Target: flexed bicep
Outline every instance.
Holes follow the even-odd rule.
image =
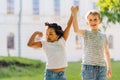
[[[42,32],[37,32],[39,31],[35,32],[34,32],[32,36],[30,38],[27,44],[29,47],[36,48],[41,48],[42,46],[42,42],[40,41],[35,41],[36,37],[36,36],[41,37],[43,36]]]

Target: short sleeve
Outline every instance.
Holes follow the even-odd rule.
[[[108,42],[106,34],[104,36],[105,40],[105,44],[108,44]]]
[[[44,39],[41,40],[42,46],[43,49],[46,47],[47,41]]]
[[[84,30],[83,37],[84,37],[88,36],[86,35],[90,33],[89,32],[88,30]]]
[[[62,37],[57,41],[64,46],[65,46],[65,39]]]

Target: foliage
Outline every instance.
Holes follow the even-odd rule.
[[[28,58],[14,57],[6,57],[2,56],[1,55],[0,60],[1,68],[2,66],[5,67],[12,65],[23,66],[36,66],[36,67],[41,65],[41,61],[37,60],[28,59]]]
[[[109,22],[116,23],[116,22],[120,23],[120,0],[99,0],[97,3],[98,7],[100,8],[100,12],[102,16],[102,18],[105,17],[107,18],[107,22]]]

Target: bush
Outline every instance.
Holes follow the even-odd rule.
[[[41,71],[40,70],[41,66],[43,63],[42,62],[38,60],[34,60],[25,58],[15,57],[0,57],[0,78],[18,76],[33,76],[40,73]]]

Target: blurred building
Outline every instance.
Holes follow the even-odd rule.
[[[59,24],[63,27],[64,30],[65,26],[66,28],[67,22],[71,13],[70,9],[72,5],[78,5],[79,7],[79,24],[81,27],[82,28],[88,28],[86,25],[86,23],[84,17],[87,11],[91,9],[98,9],[96,5],[96,1],[98,0],[48,0],[50,1],[46,0],[1,0],[0,5],[0,38],[1,36],[0,43],[0,55],[3,56],[17,56],[30,58],[35,59],[39,59],[45,61],[46,61],[45,55],[42,49],[33,49],[28,47],[27,44],[28,41],[30,37],[34,31],[42,31],[43,33],[45,32],[45,28],[44,23],[47,22],[55,22]],[[71,32],[69,38],[67,42],[67,46],[66,47],[68,55],[68,60],[71,61],[77,61],[81,60],[82,55],[83,51],[83,41],[80,36],[75,35],[74,31],[73,33],[73,28],[71,28]],[[119,43],[120,39],[118,36],[120,35],[120,32],[117,27],[112,27],[113,26],[117,26],[112,24],[111,27],[109,27],[106,32],[108,34],[109,44],[110,51],[113,59],[118,60],[120,59],[120,54],[119,56],[120,50],[119,52],[120,42]],[[120,24],[116,25],[119,26],[119,25]]]

